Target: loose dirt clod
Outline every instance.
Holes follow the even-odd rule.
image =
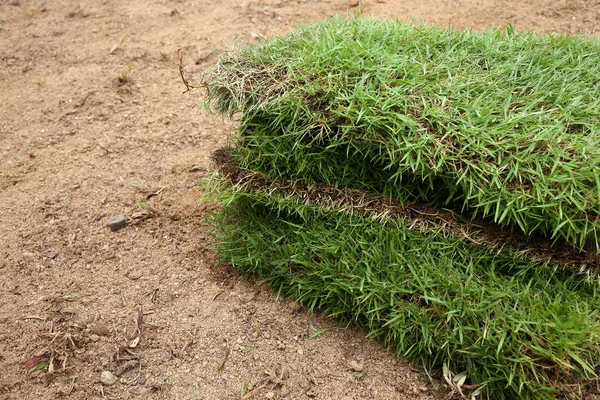
[[[102,324],[96,324],[91,328],[91,333],[96,335],[99,336],[107,336],[111,333],[109,329],[106,325]]]

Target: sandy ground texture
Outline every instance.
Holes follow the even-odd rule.
[[[252,279],[248,281],[226,266],[217,266],[203,219],[215,206],[200,203],[211,151],[224,144],[235,127],[197,106],[202,99],[199,91],[184,94],[178,71],[176,50],[181,47],[189,72],[199,72],[237,41],[260,41],[260,36],[290,31],[298,23],[347,12],[416,18],[446,26],[481,28],[510,22],[520,30],[580,32],[600,29],[600,1],[585,0],[403,0],[344,1],[292,0],[55,0],[1,0],[0,13],[0,399],[345,399],[446,399],[449,391],[432,387],[421,368],[387,353],[381,345],[369,342],[362,330],[342,327],[276,295]],[[123,214],[129,216],[128,227],[113,233],[106,226],[109,218]]]

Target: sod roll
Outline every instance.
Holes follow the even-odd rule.
[[[484,217],[530,234],[534,233],[597,252],[600,235],[600,47],[598,39],[561,35],[544,36],[533,33],[516,33],[511,27],[480,32],[451,30],[377,19],[337,17],[300,28],[297,32],[247,47],[241,47],[223,57],[204,77],[210,99],[219,111],[240,117],[239,165],[274,176],[287,176],[380,193],[403,201],[421,201],[433,206],[451,208],[468,216]]]

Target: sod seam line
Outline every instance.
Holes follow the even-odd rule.
[[[305,204],[314,205],[330,210],[335,209],[350,213],[356,212],[368,215],[375,220],[391,220],[400,218],[412,229],[422,232],[438,229],[446,236],[464,239],[475,244],[499,251],[503,251],[505,247],[511,247],[525,259],[568,269],[591,278],[597,277],[600,264],[600,255],[592,252],[582,253],[567,245],[557,245],[544,238],[528,238],[520,232],[510,232],[505,228],[484,220],[460,221],[449,211],[437,209],[424,204],[414,203],[400,203],[396,201],[380,197],[358,189],[340,189],[324,184],[316,184],[308,185],[300,180],[294,180],[267,177],[263,174],[243,169],[236,165],[231,155],[232,149],[225,148],[215,151],[212,156],[213,163],[217,172],[226,179],[228,184],[242,191],[260,192],[270,196],[275,193],[287,197],[301,198]]]

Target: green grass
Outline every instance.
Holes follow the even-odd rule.
[[[524,232],[540,234],[584,248],[596,249],[600,238],[600,48],[598,39],[561,35],[544,36],[533,33],[516,33],[511,27],[480,32],[450,30],[376,19],[339,17],[302,27],[296,32],[249,47],[241,47],[222,58],[204,77],[210,101],[220,111],[240,119],[239,161],[242,166],[276,176],[301,177],[345,187],[358,187],[399,199],[425,201],[431,205],[449,207],[469,215],[489,218],[500,224],[518,227]]]
[[[277,292],[344,321],[367,327],[370,336],[378,338],[397,354],[424,364],[426,368],[439,367],[446,363],[453,373],[467,372],[469,384],[484,385],[483,398],[508,399],[545,399],[566,395],[575,395],[593,378],[600,359],[599,292],[595,282],[578,279],[573,275],[527,262],[509,251],[500,253],[431,231],[423,234],[410,229],[400,220],[379,221],[359,215],[302,204],[295,198],[222,188],[217,194],[226,207],[213,218],[215,242],[222,259],[245,273],[257,274]]]

